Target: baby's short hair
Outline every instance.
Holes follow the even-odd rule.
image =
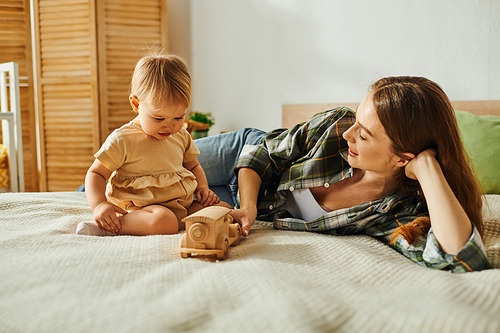
[[[154,106],[167,105],[167,106],[179,104],[183,105],[187,108],[190,104],[191,94],[191,77],[186,62],[181,58],[175,55],[155,52],[150,52],[141,58],[136,65],[131,82],[131,94],[136,96],[140,100],[146,100]]]

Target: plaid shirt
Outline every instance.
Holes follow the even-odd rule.
[[[289,211],[279,209],[286,201],[287,191],[322,186],[328,187],[332,184],[352,176],[352,169],[347,161],[347,143],[341,135],[356,121],[353,110],[343,107],[316,114],[307,122],[299,124],[290,129],[279,129],[269,132],[259,145],[245,145],[235,166],[236,175],[239,168],[248,167],[257,172],[263,181],[259,193],[259,220],[273,221],[275,229],[309,231],[339,235],[365,234],[379,239],[388,244],[390,233],[401,224],[406,224],[412,221],[419,215],[427,213],[425,205],[421,203],[417,194],[405,195],[397,190],[386,197],[352,207],[333,211],[311,221],[305,221],[291,216]],[[431,229],[427,236],[410,245],[402,236],[391,246],[406,257],[423,266],[455,272],[477,271],[491,267],[479,234],[475,228],[470,239],[456,256],[443,253]]]

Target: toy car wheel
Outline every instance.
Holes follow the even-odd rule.
[[[184,234],[181,240],[181,249],[187,247],[186,244],[186,234]],[[191,257],[191,253],[188,253],[182,252],[180,253],[182,258],[187,258]]]
[[[236,237],[231,246],[235,246],[239,245],[240,241],[240,237],[242,233],[241,230],[241,226],[239,224],[235,223],[233,228],[235,229],[235,235],[232,236]]]
[[[222,243],[222,249],[221,247],[222,252],[218,253],[217,254],[217,259],[222,260],[226,259],[228,256],[229,246],[229,242],[227,237],[225,237]]]

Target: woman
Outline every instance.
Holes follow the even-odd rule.
[[[358,107],[356,114],[345,107],[319,113],[306,123],[299,124],[288,130],[280,129],[266,134],[248,129],[223,136],[196,142],[201,151],[200,162],[207,173],[208,183],[223,201],[224,194],[218,194],[219,189],[225,190],[235,199],[236,181],[227,177],[222,181],[222,166],[228,166],[239,153],[234,170],[238,177],[240,206],[231,214],[241,225],[245,236],[256,219],[274,221],[275,228],[281,229],[314,231],[339,235],[362,233],[378,238],[420,265],[457,272],[475,271],[490,268],[481,239],[482,226],[480,186],[469,165],[469,161],[461,141],[453,109],[443,90],[435,83],[425,78],[413,77],[390,77],[377,81]],[[217,155],[207,147],[216,139],[219,150],[230,137],[239,138],[230,150],[229,160],[214,164]],[[220,172],[217,180],[209,170],[208,164]],[[215,189],[212,185],[227,185]]]

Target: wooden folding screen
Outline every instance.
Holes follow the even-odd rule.
[[[98,24],[99,48],[99,62],[107,66],[99,66],[100,72],[100,78],[99,82],[101,99],[100,103],[101,109],[101,137],[106,137],[113,130],[129,120],[133,115],[128,99],[130,80],[136,61],[150,48],[165,48],[167,44],[167,22],[166,1],[154,0],[131,1],[113,0],[98,2],[99,20]]]
[[[34,0],[34,29],[37,70],[37,111],[39,116],[41,164],[41,190],[54,191],[74,190],[84,183],[85,174],[94,159],[93,155],[111,131],[134,117],[128,102],[128,91],[134,64],[147,50],[146,46],[165,47],[167,38],[166,21],[166,0]]]
[[[24,170],[25,191],[38,191],[38,180],[37,159],[35,125],[35,118],[33,96],[33,86],[31,49],[29,0],[0,0],[0,63],[9,62],[17,62],[19,71],[21,112]]]

